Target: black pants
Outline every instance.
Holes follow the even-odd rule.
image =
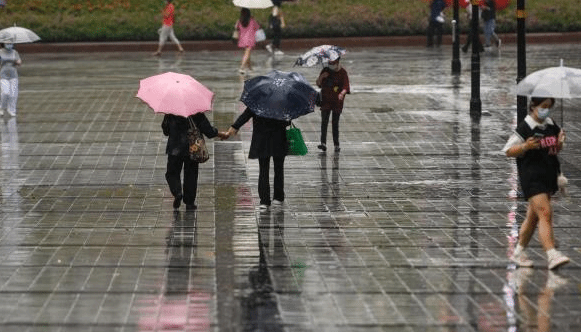
[[[269,170],[270,166],[270,157],[265,158],[259,158],[259,168],[258,189],[260,200],[260,204],[270,205],[271,202],[270,195]],[[274,200],[283,201],[285,197],[284,188],[284,162],[285,156],[281,157],[272,157],[274,166],[274,194],[273,196]]]
[[[282,30],[280,26],[281,25],[277,26],[273,26],[272,31],[273,31],[273,35],[272,44],[275,49],[279,49],[280,47],[282,34]]]
[[[174,197],[183,194],[183,202],[187,205],[194,204],[196,199],[199,164],[189,159],[189,157],[176,156],[168,155],[167,168],[165,176],[171,192]],[[183,187],[182,185],[181,177],[182,167],[184,171]]]
[[[332,129],[333,141],[335,146],[339,146],[339,120],[341,113],[328,110],[321,110],[321,143],[326,145],[327,130],[328,126],[329,118],[332,112]]]
[[[427,32],[427,46],[430,47],[434,45],[434,33],[436,37],[436,46],[440,46],[442,42],[443,26],[443,24],[435,21],[430,21],[429,24]]]

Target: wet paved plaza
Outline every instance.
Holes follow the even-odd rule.
[[[169,70],[192,75],[216,93],[213,111],[207,116],[219,128],[225,131],[243,109],[238,101],[244,79],[237,74],[240,52],[189,52],[181,57],[169,50],[159,59],[143,53],[23,54],[18,118],[5,117],[1,123],[0,302],[0,331],[410,331],[581,331],[581,223],[581,101],[565,100],[563,119],[568,142],[561,155],[564,173],[569,177],[568,195],[555,197],[555,232],[559,248],[572,259],[570,264],[550,273],[536,234],[530,246],[535,269],[516,269],[508,261],[526,206],[518,197],[516,166],[499,151],[516,122],[516,48],[509,44],[501,51],[481,55],[483,117],[470,119],[470,55],[462,54],[462,75],[451,77],[451,51],[407,48],[350,49],[343,62],[350,75],[352,94],[347,96],[341,123],[341,153],[316,151],[320,122],[318,111],[294,122],[302,131],[310,151],[308,155],[286,157],[286,200],[283,208],[259,213],[257,188],[258,162],[247,158],[252,127],[247,125],[229,141],[208,140],[212,158],[201,166],[196,212],[172,211],[173,200],[165,182],[165,139],[160,128],[161,119],[135,97],[140,79]],[[581,68],[580,45],[530,45],[527,61],[528,72],[557,65],[562,57],[567,66]],[[299,49],[280,59],[270,59],[264,51],[254,52],[255,75],[273,69],[300,71],[313,85],[320,68],[291,68]],[[561,112],[553,114],[560,125]]]

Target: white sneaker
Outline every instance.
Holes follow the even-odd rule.
[[[13,112],[9,110],[7,111],[10,116],[15,117],[16,116],[16,112]]]
[[[514,254],[509,258],[510,260],[520,267],[532,267],[533,265],[533,261],[529,259],[525,252],[521,251],[520,253],[516,255]]]
[[[268,52],[272,53],[273,51],[272,45],[271,44],[267,44],[266,47],[265,47]]]
[[[282,201],[277,200],[273,200],[272,202],[272,206],[275,207],[282,207],[283,203]]]
[[[570,260],[569,258],[559,251],[555,250],[549,254],[548,252],[548,268],[551,270],[569,262]]]
[[[283,53],[282,51],[278,49],[274,51],[274,55],[276,55],[280,56],[284,55],[284,51]]]
[[[259,206],[259,210],[263,211],[267,210],[269,206],[265,204],[260,204]]]

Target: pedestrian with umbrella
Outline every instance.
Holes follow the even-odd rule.
[[[168,72],[141,80],[137,96],[151,107],[157,113],[165,113],[161,126],[164,135],[168,137],[166,148],[166,153],[168,157],[165,177],[174,199],[173,205],[174,209],[178,209],[183,199],[187,210],[193,210],[197,209],[196,202],[199,163],[190,158],[188,132],[192,125],[209,139],[217,136],[224,139],[229,136],[224,132],[220,132],[212,126],[203,112],[211,110],[214,93],[189,75]],[[184,175],[182,184],[181,177],[182,168]]]
[[[244,54],[242,58],[239,73],[242,75],[252,70],[251,53],[256,44],[255,33],[261,28],[257,22],[252,16],[250,10],[247,8],[241,8],[239,20],[235,23],[235,32],[238,38],[237,47],[244,49]]]
[[[329,119],[332,113],[332,129],[335,152],[340,152],[339,133],[339,121],[342,111],[346,94],[350,93],[350,85],[347,71],[340,65],[340,57],[346,53],[346,49],[333,45],[322,45],[313,48],[296,59],[295,66],[302,66],[311,67],[320,64],[324,67],[318,76],[316,83],[321,89],[320,99],[321,117],[321,132],[320,143],[317,147],[324,152],[327,149],[326,144],[327,131]]]
[[[19,90],[19,81],[17,69],[22,63],[19,53],[14,49],[14,44],[25,43],[30,43],[40,40],[40,37],[30,30],[22,27],[14,26],[0,30],[0,83],[1,87],[0,110],[0,115],[3,115],[3,109],[7,109],[7,112],[12,116],[16,116],[16,108]]]
[[[558,191],[557,179],[560,172],[560,166],[557,155],[563,147],[565,136],[563,130],[548,116],[555,102],[555,98],[537,97],[532,97],[529,108],[529,113],[523,122],[518,125],[515,133],[510,137],[503,150],[508,157],[514,157],[519,160],[518,170],[521,186],[528,205],[526,217],[519,231],[519,241],[510,259],[519,266],[529,267],[533,264],[524,251],[531,239],[538,225],[539,231],[539,237],[548,259],[548,268],[553,269],[568,262],[569,258],[555,248],[553,225],[553,212],[551,204],[551,196]]]
[[[14,48],[13,39],[7,42],[0,43],[0,83],[1,87],[0,110],[0,115],[3,115],[3,111],[5,108],[10,116],[16,116],[16,111],[19,89],[19,83],[17,67],[19,67],[22,63],[19,53]]]
[[[523,193],[528,202],[527,214],[519,231],[518,244],[509,259],[519,266],[531,267],[533,263],[527,256],[525,251],[537,227],[539,228],[539,239],[547,255],[548,269],[554,269],[569,262],[569,258],[555,248],[553,225],[553,211],[551,203],[552,195],[556,193],[559,188],[559,182],[565,179],[561,174],[560,164],[557,155],[562,150],[565,139],[565,133],[549,116],[555,103],[555,98],[581,98],[581,70],[577,69],[564,67],[561,61],[561,66],[549,68],[530,74],[517,85],[517,95],[530,96],[529,113],[517,127],[515,132],[509,139],[503,149],[507,156],[517,158],[518,172]]]
[[[259,165],[258,191],[260,199],[260,209],[265,210],[272,204],[280,207],[285,200],[284,183],[284,163],[288,150],[288,143],[286,133],[286,127],[291,125],[291,120],[314,111],[316,97],[317,93],[300,74],[293,72],[288,73],[277,71],[273,71],[266,75],[253,78],[245,81],[241,100],[247,107],[232,125],[228,131],[229,136],[236,134],[243,125],[251,119],[253,120],[253,129],[248,159],[258,159]],[[273,200],[271,201],[269,177],[270,162],[272,158],[274,169]]]

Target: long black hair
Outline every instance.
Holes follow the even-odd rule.
[[[247,27],[250,21],[251,17],[251,13],[249,9],[247,8],[242,8],[240,14],[240,22],[243,27]]]

